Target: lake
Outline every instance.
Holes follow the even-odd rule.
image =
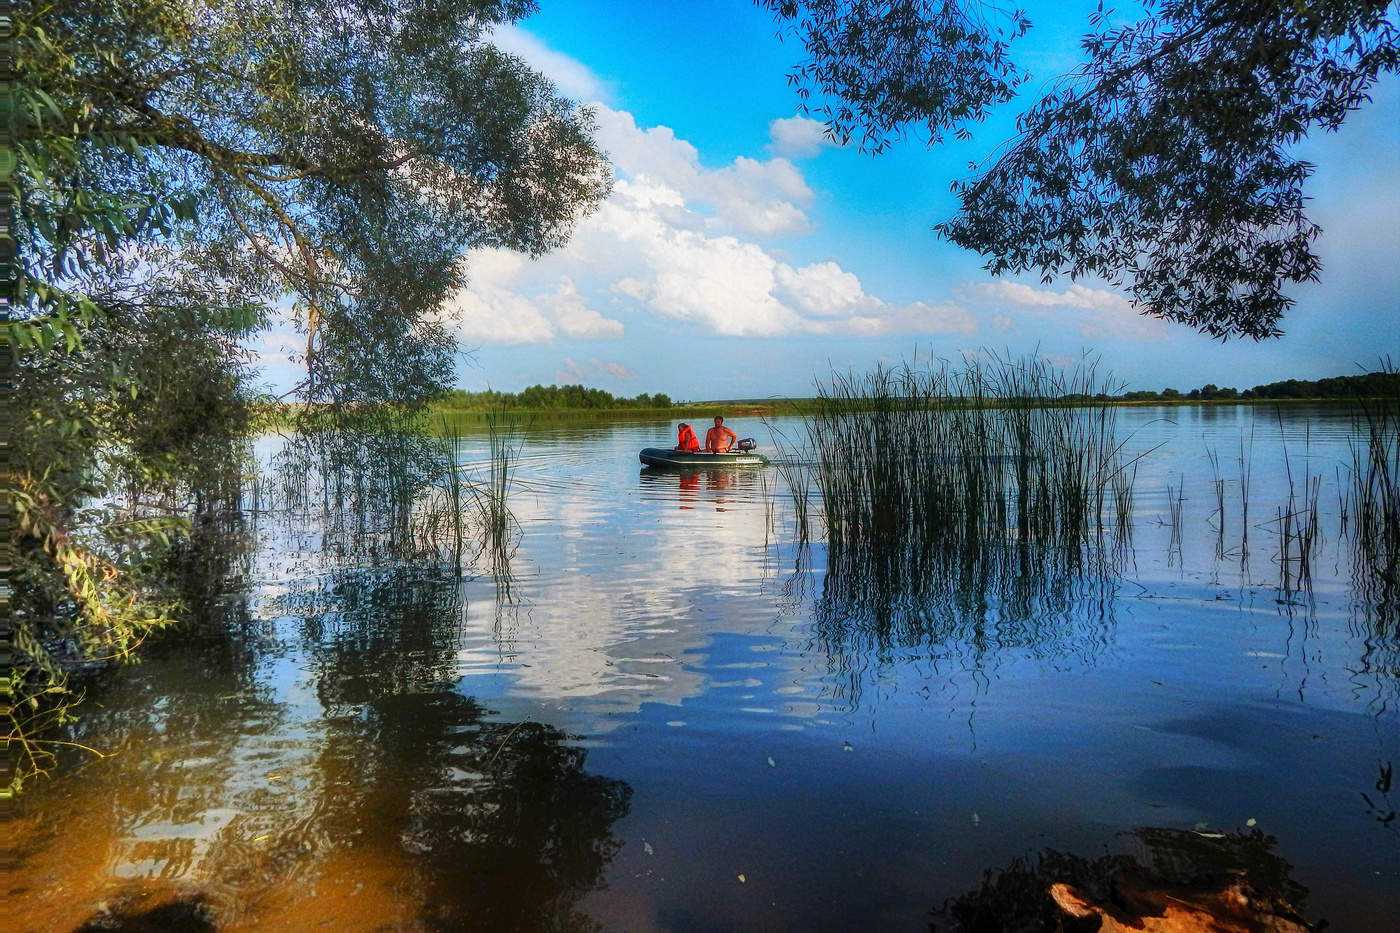
[[[237,528],[244,546],[218,574],[221,592],[198,631],[161,641],[92,687],[68,738],[106,753],[72,752],[12,806],[11,929],[559,930],[944,929],[1005,892],[984,885],[1127,856],[1159,865],[1228,851],[1263,886],[1286,889],[1307,919],[1341,931],[1387,929],[1400,898],[1400,790],[1388,778],[1400,755],[1400,641],[1393,606],[1362,599],[1342,522],[1344,472],[1357,436],[1346,407],[1119,408],[1118,429],[1138,461],[1131,522],[1072,568],[1000,541],[976,565],[891,584],[830,561],[815,494],[806,542],[781,470],[650,472],[639,467],[637,449],[673,443],[675,422],[586,423],[525,430],[509,504],[516,521],[506,581],[441,560],[403,560],[355,525],[330,527],[316,512],[258,509]],[[1315,479],[1319,536],[1302,579],[1280,536],[1280,512]],[[485,438],[466,435],[459,456],[465,470],[485,476]],[[775,457],[769,423],[734,417],[729,424]],[[801,432],[796,418],[776,420],[786,436]]]

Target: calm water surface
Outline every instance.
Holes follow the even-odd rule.
[[[139,915],[172,928],[236,930],[606,929],[611,930],[928,929],[931,910],[980,886],[985,873],[1054,851],[1089,858],[1141,848],[1144,830],[1262,834],[1272,865],[1306,890],[1306,917],[1341,930],[1385,930],[1400,899],[1400,786],[1388,790],[1384,770],[1400,760],[1400,677],[1395,620],[1355,600],[1346,540],[1336,533],[1338,469],[1350,461],[1351,417],[1339,408],[1124,408],[1119,426],[1144,457],[1138,469],[1131,540],[1109,569],[1062,587],[1033,568],[985,570],[983,593],[929,591],[915,604],[829,576],[819,517],[805,548],[779,471],[648,473],[635,452],[673,437],[673,423],[622,423],[532,431],[525,441],[511,505],[521,529],[508,594],[491,577],[458,576],[444,564],[382,560],[364,548],[337,555],[326,529],[289,515],[255,515],[219,635],[170,640],[92,689],[72,738],[110,753],[100,760],[76,754],[14,807],[13,930],[54,931]],[[1277,521],[1292,479],[1319,476],[1324,537],[1312,564],[1312,590],[1280,589]],[[484,443],[468,438],[462,460],[483,470]],[[771,439],[758,420],[732,419],[739,434]],[[1217,515],[1215,478],[1224,481],[1225,516]]]

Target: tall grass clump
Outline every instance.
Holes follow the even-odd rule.
[[[1218,454],[1213,448],[1207,448],[1206,456],[1211,468],[1213,495],[1215,508],[1206,521],[1213,526],[1216,534],[1215,547],[1215,559],[1219,561],[1223,560],[1226,552],[1225,541],[1226,510],[1225,505],[1226,482],[1221,473]]]
[[[1321,526],[1319,518],[1319,504],[1321,488],[1321,476],[1313,473],[1308,456],[1304,456],[1304,467],[1301,477],[1296,477],[1291,460],[1285,445],[1283,462],[1288,491],[1287,502],[1276,510],[1275,530],[1280,538],[1276,560],[1279,568],[1279,588],[1286,595],[1302,592],[1310,594],[1312,589],[1312,560],[1321,542]],[[1305,431],[1305,451],[1308,445],[1308,436]]]
[[[837,376],[819,389],[814,413],[806,420],[813,481],[825,513],[827,567],[818,608],[818,634],[834,664],[862,654],[850,644],[878,645],[881,652],[915,644],[953,653],[980,668],[987,658],[1009,650],[1094,656],[1102,639],[1103,608],[1131,536],[1132,489],[1137,460],[1126,452],[1113,407],[1095,402],[1108,388],[1089,359],[1063,370],[1039,358],[1003,359],[994,356],[953,365],[883,367],[863,376]]]
[[[508,505],[515,470],[523,443],[518,423],[503,414],[494,415],[487,419],[490,458],[485,486],[474,487],[483,522],[483,547],[489,555],[492,573],[498,581],[509,582],[509,562],[518,525]]]
[[[1249,556],[1249,509],[1252,474],[1253,426],[1251,428],[1251,434],[1247,447],[1245,440],[1241,438],[1238,458],[1241,523],[1240,558],[1242,566],[1247,567]]]
[[[802,443],[789,438],[776,424],[765,421],[775,445],[776,455],[770,462],[786,485],[794,508],[795,534],[799,547],[805,547],[810,539],[810,510],[812,474],[810,468],[810,458]]]
[[[386,418],[349,429],[329,428],[298,431],[290,435],[271,461],[274,478],[269,506],[290,519],[296,517],[307,527],[317,527],[322,550],[337,560],[382,559],[427,559],[434,556],[424,545],[424,493],[444,469],[441,447],[423,433],[421,423],[412,418],[394,419]]]
[[[1092,359],[1063,370],[1038,357],[1007,359],[994,356],[969,360],[955,368],[946,362],[922,370],[911,363],[858,376],[840,375],[818,388],[817,411],[808,419],[809,443],[815,458],[814,479],[825,506],[828,542],[832,546],[898,540],[914,547],[947,542],[974,542],[989,537],[1052,544],[1076,543],[1110,526],[1107,520],[1130,506],[1133,459],[1127,456],[1117,430],[1115,407],[1093,402],[1110,387],[1098,378]]]
[[[335,563],[402,561],[465,566],[484,559],[493,575],[505,574],[518,526],[507,504],[522,443],[516,425],[502,414],[488,415],[489,458],[482,464],[467,464],[460,458],[464,443],[457,421],[445,418],[434,432],[421,418],[385,419],[344,431],[299,432],[289,436],[272,461],[273,482],[260,484],[260,497],[267,508],[306,529],[313,529],[321,551]]]
[[[1352,569],[1356,590],[1381,620],[1387,620],[1391,630],[1382,634],[1397,636],[1396,617],[1400,610],[1400,387],[1384,397],[1360,400],[1356,426],[1358,439],[1352,444],[1352,461],[1345,508],[1353,556]],[[1382,371],[1393,374],[1397,371],[1393,361],[1384,359]]]
[[[423,510],[425,522],[422,526],[427,541],[441,542],[443,538],[435,523],[443,523],[460,564],[464,552],[474,552],[473,560],[484,559],[490,572],[502,583],[509,583],[509,562],[513,553],[519,527],[509,505],[517,465],[523,445],[520,424],[506,412],[492,412],[486,416],[488,458],[483,464],[468,465],[460,457],[465,443],[458,420],[444,417],[436,438],[441,447],[442,472]]]
[[[1169,479],[1165,484],[1168,512],[1168,521],[1170,533],[1168,548],[1169,565],[1180,565],[1182,561],[1182,552],[1185,498],[1184,494],[1185,480],[1184,475],[1179,477],[1175,486]]]

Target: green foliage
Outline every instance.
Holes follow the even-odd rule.
[[[828,136],[845,146],[855,137],[862,151],[881,152],[902,135],[905,124],[922,123],[931,142],[938,142],[950,128],[961,138],[967,135],[966,124],[983,119],[994,105],[1008,101],[1028,75],[1010,60],[1010,43],[1031,27],[1023,12],[924,0],[877,2],[825,0],[758,0],[759,5],[772,12],[783,36],[797,37],[808,57],[787,76],[801,100],[803,113],[815,113],[826,120]]]
[[[39,79],[27,106],[40,133],[20,154],[28,179],[25,217],[54,272],[77,273],[145,234],[178,230],[182,252],[197,255],[200,282],[235,281],[249,300],[270,303],[290,293],[293,317],[306,335],[304,400],[339,406],[378,399],[421,400],[445,379],[453,348],[434,313],[465,277],[460,255],[471,246],[503,246],[537,254],[563,242],[578,212],[595,204],[607,190],[607,171],[591,137],[591,116],[558,97],[545,79],[484,41],[490,26],[528,12],[525,3],[363,0],[336,8],[287,0],[181,2],[141,0],[112,9],[97,0],[78,0],[21,20],[22,67]],[[395,352],[362,352],[375,342]]]
[[[1117,397],[1124,401],[1176,401],[1181,399],[1200,400],[1318,399],[1359,400],[1392,397],[1400,392],[1400,376],[1392,371],[1381,370],[1354,376],[1331,377],[1318,380],[1303,380],[1291,379],[1260,385],[1241,391],[1231,387],[1219,387],[1212,383],[1190,390],[1185,394],[1174,388],[1165,388],[1159,392],[1148,390],[1138,390],[1124,393]]]
[[[1392,398],[1400,394],[1400,374],[1392,370],[1380,370],[1356,376],[1331,377],[1319,380],[1288,380],[1255,386],[1244,394],[1258,398],[1322,398],[1351,399]]]
[[[1186,324],[1215,337],[1277,337],[1282,316],[1291,307],[1290,284],[1317,280],[1321,264],[1312,247],[1319,230],[1307,215],[1303,187],[1314,167],[1289,153],[1310,132],[1336,130],[1350,112],[1363,105],[1380,74],[1400,69],[1400,27],[1392,0],[1321,0],[1309,3],[1258,3],[1241,0],[1147,0],[1140,21],[1117,26],[1101,4],[1082,43],[1086,59],[1019,117],[1017,134],[978,177],[953,184],[961,210],[934,228],[942,237],[984,255],[991,273],[1093,276],[1126,287],[1142,312]],[[810,59],[791,77],[803,98],[812,82],[840,103],[823,107],[830,136],[843,141],[857,134],[864,149],[879,151],[909,123],[922,121],[932,141],[986,115],[988,105],[1006,99],[1022,75],[1009,60],[1006,43],[1028,28],[1023,15],[969,3],[758,0],[783,22],[797,23]],[[923,86],[920,75],[937,76],[936,86]]]
[[[665,409],[673,407],[669,396],[663,393],[650,394],[642,393],[632,398],[616,397],[603,390],[573,384],[562,386],[533,385],[517,393],[507,393],[490,390],[475,393],[455,388],[440,395],[437,403],[441,408],[462,410],[491,411],[506,409],[523,409],[540,411],[577,410]]]
[[[329,444],[362,421],[408,423],[447,382],[455,349],[438,312],[466,275],[461,256],[472,247],[501,246],[537,254],[565,241],[574,219],[606,195],[609,172],[592,139],[592,116],[557,96],[548,81],[486,41],[492,26],[527,14],[529,3],[433,0],[352,0],[332,6],[300,0],[68,0],[61,4],[23,2],[3,24],[10,141],[4,165],[14,239],[4,358],[19,424],[4,482],[16,516],[11,524],[15,645],[10,676],[10,739],[22,743],[15,782],[44,767],[34,716],[62,719],[68,669],[98,657],[125,656],[151,630],[177,617],[163,559],[191,515],[219,507],[237,495],[242,446],[253,416],[249,341],[280,314],[305,335],[302,429]]]

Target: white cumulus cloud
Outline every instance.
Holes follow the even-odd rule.
[[[618,180],[612,196],[577,227],[569,245],[534,262],[500,251],[479,250],[471,255],[472,282],[455,304],[462,338],[471,343],[518,343],[550,341],[559,333],[574,337],[617,337],[623,334],[623,322],[598,310],[609,307],[644,311],[715,336],[776,337],[800,334],[868,336],[887,334],[971,334],[977,329],[975,316],[954,302],[893,303],[866,292],[858,276],[831,259],[799,266],[785,261],[759,243],[733,234],[709,232],[680,192],[648,177],[638,181]]]
[[[1093,288],[1074,282],[1062,292],[1039,288],[1005,279],[988,283],[974,283],[963,287],[966,293],[991,299],[1001,303],[1019,306],[1022,314],[1040,318],[1050,317],[1052,308],[1071,309],[1071,314],[1058,314],[1054,316],[1086,337],[1110,336],[1154,340],[1167,338],[1167,325],[1162,320],[1142,315],[1125,296],[1107,289]],[[998,315],[998,330],[1010,329],[1004,313]]]
[[[600,105],[596,109],[599,128],[599,140],[619,174],[630,181],[657,183],[678,193],[689,204],[700,204],[714,209],[714,226],[722,226],[737,232],[766,236],[799,233],[810,228],[805,210],[814,197],[797,167],[784,157],[762,160],[739,156],[728,165],[712,170],[703,166],[697,149],[667,126],[640,128],[631,113]]]
[[[535,269],[525,257],[505,250],[483,249],[474,251],[467,258],[470,281],[446,306],[445,315],[462,340],[469,344],[526,344],[552,341],[561,330],[567,336],[581,338],[622,337],[623,324],[592,309],[567,275],[559,277],[553,290],[547,292],[531,281]]]
[[[490,40],[496,47],[523,60],[532,68],[548,77],[567,98],[585,103],[610,99],[613,93],[610,85],[579,61],[550,48],[529,32],[512,24],[500,24],[491,31]]]
[[[552,314],[562,332],[571,337],[582,338],[592,338],[621,337],[625,328],[620,321],[607,318],[588,306],[570,278],[564,277],[555,291],[543,297],[541,301]]]
[[[916,303],[895,305],[865,292],[858,277],[831,260],[798,267],[783,261],[759,244],[727,234],[714,235],[687,223],[672,223],[665,209],[674,199],[659,195],[654,183],[619,182],[612,198],[575,234],[581,249],[593,254],[607,252],[627,260],[608,285],[610,292],[637,302],[660,317],[697,324],[708,333],[725,336],[774,337],[795,334],[835,334],[870,335],[901,332],[966,334],[976,330],[974,317],[956,305]],[[613,244],[611,250],[598,249],[593,241],[606,238]]]
[[[774,119],[769,126],[770,141],[769,148],[775,154],[792,158],[803,158],[815,155],[824,147],[835,147],[836,143],[825,135],[825,124],[817,120],[801,116]]]
[[[776,119],[770,126],[770,158],[740,156],[716,168],[705,165],[697,148],[667,126],[640,127],[631,112],[595,103],[599,141],[616,169],[614,192],[596,211],[579,221],[568,244],[534,261],[500,251],[478,250],[468,257],[471,282],[452,304],[460,337],[467,343],[534,343],[567,339],[621,338],[628,314],[649,315],[706,334],[750,338],[801,335],[972,334],[978,320],[958,303],[931,301],[892,302],[866,292],[858,275],[831,258],[799,264],[764,240],[807,232],[812,224],[807,214],[815,196],[799,168],[782,153],[799,155],[820,144],[819,122],[800,118]],[[566,63],[554,62],[517,30],[504,32],[502,42],[553,77],[568,73]]]
[[[853,309],[865,306],[872,301],[864,292],[858,277],[844,270],[835,262],[827,261],[812,264],[796,269],[786,265],[780,266],[777,277],[781,295],[802,311],[817,317],[837,317],[849,315]]]

